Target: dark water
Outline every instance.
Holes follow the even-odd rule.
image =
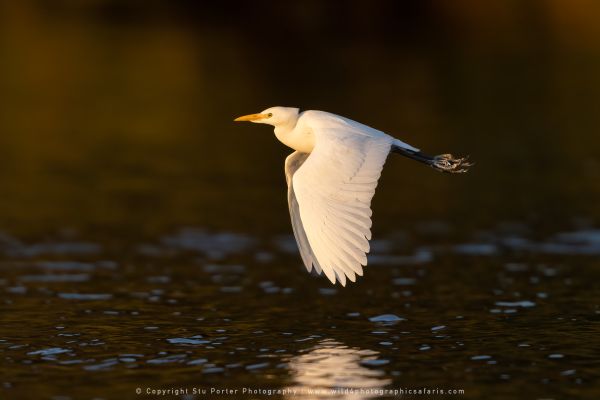
[[[413,398],[567,399],[600,398],[600,135],[600,57],[599,6],[594,2],[457,1],[453,2],[266,2],[241,4],[196,2],[27,1],[0,4],[0,381],[0,399],[250,398],[382,398],[421,388],[432,391]],[[443,175],[399,157],[388,161],[374,200],[374,242],[365,276],[344,288],[306,273],[295,247],[287,214],[283,161],[288,152],[266,127],[232,124],[233,117],[279,104],[337,112],[391,133],[430,153],[470,154],[476,165],[468,175]],[[464,390],[464,394],[440,394],[442,390]],[[238,393],[210,393],[211,388]],[[245,389],[284,392],[241,392]]]
[[[2,239],[2,324],[0,331],[3,394],[8,398],[36,395],[53,398],[135,398],[135,390],[187,389],[191,399],[195,389],[267,390],[290,389],[315,399],[329,394],[309,391],[336,388],[363,390],[352,395],[338,393],[338,397],[366,398],[379,397],[383,389],[463,390],[466,398],[594,398],[598,396],[598,347],[600,230],[582,230],[558,234],[535,242],[518,229],[489,232],[466,243],[451,243],[451,225],[429,223],[412,233],[400,232],[394,237],[376,240],[365,277],[349,287],[332,286],[323,278],[310,278],[301,267],[291,236],[262,237],[187,228],[137,243],[110,245],[87,241],[73,233],[36,242],[23,242],[5,235]],[[418,238],[419,246],[407,246],[407,240]]]

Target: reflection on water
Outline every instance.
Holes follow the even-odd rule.
[[[421,239],[414,247],[406,244],[416,240],[418,233],[394,234],[384,238],[373,249],[380,261],[422,253],[429,255],[414,263],[373,262],[359,283],[343,289],[331,286],[324,278],[308,276],[299,259],[278,236],[249,240],[244,234],[185,228],[133,240],[116,247],[110,238],[55,234],[37,241],[13,235],[0,246],[0,355],[4,361],[0,368],[6,398],[24,397],[30,393],[47,393],[47,382],[52,382],[51,395],[57,398],[128,398],[136,387],[167,387],[173,382],[182,387],[229,387],[233,381],[241,388],[294,388],[313,398],[342,397],[368,398],[386,390],[426,387],[432,389],[466,389],[466,398],[514,398],[514,389],[534,380],[540,384],[518,392],[530,398],[574,398],[573,393],[586,393],[596,398],[598,320],[598,258],[588,250],[582,252],[580,246],[597,246],[597,230],[589,228],[534,238],[524,232],[508,235],[501,229],[471,235],[463,243],[496,245],[496,252],[473,251],[457,242],[443,243]],[[94,244],[94,252],[83,251],[73,242]],[[72,388],[72,380],[88,380],[91,384]],[[561,254],[548,254],[548,249],[560,244]],[[335,389],[365,389],[363,391],[329,392]],[[107,378],[115,382],[108,390],[104,384]],[[229,252],[224,237],[233,242]],[[35,255],[22,249],[37,249]]]
[[[333,339],[323,339],[316,345],[291,358],[288,362],[290,373],[295,385],[289,388],[298,390],[298,392],[307,394],[306,398],[313,399],[328,397],[331,389],[342,389],[339,396],[334,394],[330,397],[355,399],[377,397],[373,394],[343,394],[343,389],[382,389],[393,381],[386,377],[384,371],[376,368],[386,364],[390,361],[379,357],[380,353],[372,350],[349,347]]]

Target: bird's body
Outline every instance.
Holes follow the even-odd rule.
[[[330,113],[312,110],[301,112],[296,108],[282,107],[272,107],[260,113],[241,117],[235,121],[249,121],[274,125],[276,138],[296,151],[286,158],[285,171],[288,188],[288,201],[293,230],[304,263],[309,272],[314,268],[319,273],[323,272],[333,284],[338,281],[345,286],[347,279],[354,282],[357,275],[362,276],[371,237],[371,202],[384,164],[391,150],[446,172],[464,172],[471,165],[464,159],[457,159],[449,155],[430,157],[423,154],[418,149],[387,134],[352,120]]]
[[[355,121],[333,114],[327,112],[312,110],[297,113],[297,119],[292,123],[284,124],[275,126],[275,134],[278,140],[287,146],[297,151],[304,153],[311,153],[315,145],[315,132],[319,132],[326,129],[337,129],[346,130],[350,133],[349,137],[368,137],[373,140],[381,140],[394,142],[398,145],[416,152],[420,151],[419,150],[391,136]]]

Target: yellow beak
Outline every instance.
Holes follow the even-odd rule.
[[[258,113],[260,114],[252,114],[241,116],[233,120],[238,122],[241,121],[252,121],[264,119],[269,117],[268,116],[267,114],[262,114]]]

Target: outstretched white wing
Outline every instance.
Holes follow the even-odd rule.
[[[367,256],[371,234],[371,203],[383,166],[395,139],[381,132],[347,119],[328,113],[316,111],[306,111],[298,122],[315,134],[315,147],[309,155],[295,152],[286,159],[286,176],[288,180],[288,198],[293,227],[303,260],[308,270],[314,265],[318,273],[322,270],[332,283],[339,281],[344,286],[347,278],[354,282],[357,275],[363,275],[362,266],[367,264]]]
[[[288,156],[285,161],[285,173],[288,186],[288,203],[292,226],[294,235],[300,251],[301,257],[308,271],[311,272],[313,264],[319,275],[322,270],[309,244],[300,216],[299,205],[293,189],[292,178],[296,171],[304,162],[308,158],[309,154],[296,151]]]

